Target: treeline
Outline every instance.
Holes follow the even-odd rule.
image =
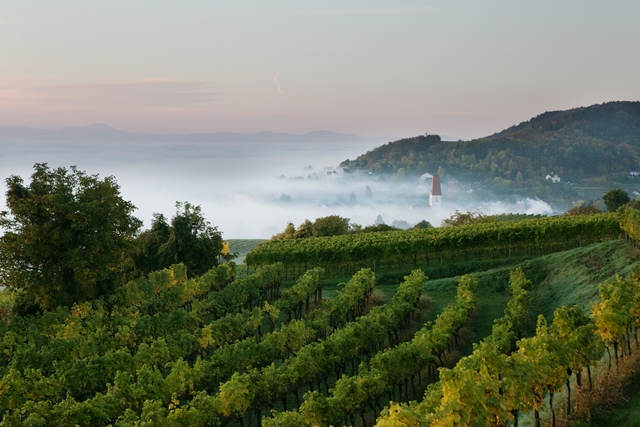
[[[332,215],[318,218],[313,222],[307,219],[296,228],[294,224],[290,222],[286,226],[284,231],[273,236],[271,240],[286,240],[345,235],[352,234],[399,230],[399,228],[382,223],[366,226],[364,227],[358,224],[351,223],[351,219],[342,217],[338,215]],[[427,220],[423,220],[411,227],[414,229],[432,228],[433,227]]]

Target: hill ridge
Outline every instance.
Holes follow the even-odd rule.
[[[340,166],[346,172],[354,173],[363,172],[382,180],[415,179],[426,172],[440,175],[444,184],[453,180],[465,183],[481,200],[491,198],[485,191],[504,197],[529,197],[563,205],[560,209],[567,209],[567,201],[591,198],[577,191],[573,184],[582,183],[586,187],[601,187],[600,196],[611,188],[625,184],[630,192],[638,189],[628,172],[640,170],[640,101],[616,101],[568,110],[547,112],[490,136],[469,141],[443,141],[436,135],[423,135],[397,140],[378,147],[352,160],[345,160]],[[553,184],[544,178],[552,171],[561,178],[561,183]]]

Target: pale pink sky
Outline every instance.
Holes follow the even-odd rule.
[[[299,133],[322,129],[368,136],[409,136],[429,132],[467,139],[490,134],[548,110],[565,109],[609,101],[640,99],[640,25],[640,2],[617,0],[606,2],[584,0],[517,2],[504,0],[472,1],[325,1],[314,8],[296,1],[247,1],[236,7],[220,1],[169,2],[116,0],[101,3],[72,0],[53,2],[27,0],[4,4],[0,13],[0,126],[17,125],[51,128],[106,123],[124,130],[163,133],[214,132],[218,131],[257,132],[264,130]]]

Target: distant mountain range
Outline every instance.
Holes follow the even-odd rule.
[[[321,130],[314,131],[300,135],[285,133],[277,133],[266,131],[251,134],[223,132],[213,133],[201,133],[166,135],[156,135],[147,133],[129,132],[120,130],[105,124],[92,124],[87,126],[77,127],[67,127],[59,129],[42,129],[18,126],[0,126],[0,140],[17,140],[24,139],[49,140],[108,141],[146,141],[219,142],[320,142],[324,141],[345,142],[351,142],[379,140],[384,141],[389,138],[363,138],[353,134],[344,134]]]

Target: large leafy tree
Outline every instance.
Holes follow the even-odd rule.
[[[164,216],[160,214],[154,214],[151,229],[140,234],[137,239],[139,249],[134,258],[137,275],[145,275],[153,271],[159,270],[180,262],[186,264],[189,277],[202,275],[214,266],[218,265],[219,257],[230,259],[232,255],[223,255],[223,249],[224,245],[221,232],[204,218],[200,207],[187,203],[176,203],[177,211],[169,224]]]
[[[350,221],[348,218],[344,218],[337,215],[332,215],[324,217],[317,218],[313,225],[316,232],[318,236],[333,236],[349,234],[350,230]]]
[[[20,306],[24,309],[51,309],[61,305],[68,305],[107,294],[117,285],[122,275],[124,257],[131,247],[133,237],[141,225],[140,221],[131,215],[136,206],[122,198],[115,178],[111,176],[101,179],[96,175],[89,175],[73,166],[69,170],[63,167],[52,169],[45,162],[34,165],[35,171],[28,186],[19,175],[7,178],[6,204],[9,210],[0,213],[0,225],[4,230],[4,234],[0,239],[0,279],[4,286],[20,291]]]
[[[621,206],[626,204],[630,202],[630,199],[626,191],[620,188],[615,188],[608,191],[603,197],[604,202],[606,207],[609,212],[614,212]]]

